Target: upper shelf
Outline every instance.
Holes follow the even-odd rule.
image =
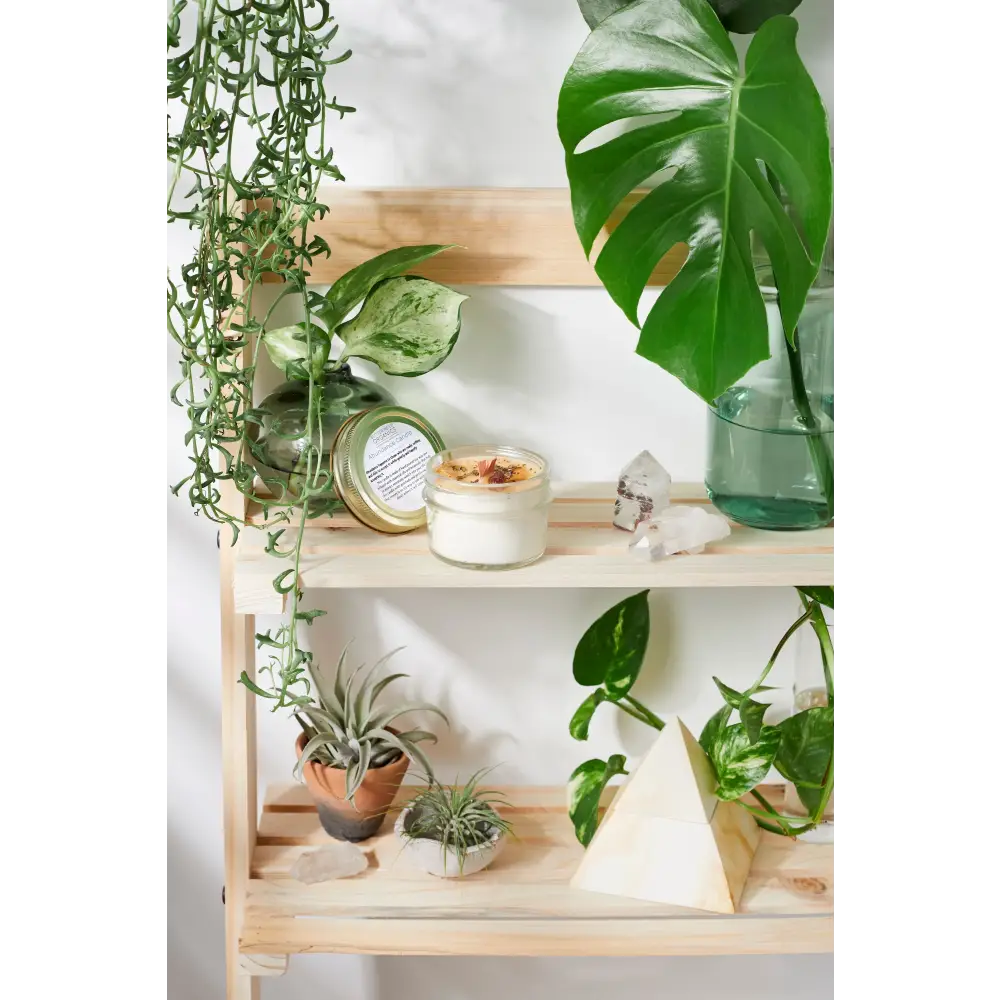
[[[449,284],[576,287],[599,286],[600,282],[581,245],[575,229],[569,191],[561,188],[531,189],[501,188],[358,189],[339,186],[321,189],[320,196],[331,211],[308,227],[308,237],[321,236],[330,247],[330,256],[318,255],[309,267],[308,284],[330,284],[346,272],[378,254],[405,245],[456,243],[454,249],[421,263],[416,270],[426,278]],[[666,285],[677,272],[687,255],[687,247],[678,243],[658,264],[647,284]],[[616,225],[647,192],[639,191],[628,194],[613,212],[608,223],[594,244],[593,260]],[[277,275],[264,274],[263,281],[280,281]]]
[[[243,954],[271,956],[323,952],[414,955],[693,955],[821,953],[833,950],[833,845],[808,844],[764,832],[736,915],[727,916],[571,888],[569,881],[583,854],[566,813],[565,788],[505,788],[512,807],[506,812],[516,835],[490,868],[459,880],[439,879],[416,868],[401,852],[389,818],[379,835],[359,845],[369,857],[369,869],[356,877],[306,886],[290,877],[289,870],[305,849],[331,842],[320,827],[315,807],[303,786],[268,789],[253,856],[240,948]],[[609,787],[602,798],[606,805],[615,791]],[[764,789],[775,797],[783,785]]]
[[[628,552],[629,533],[612,526],[614,484],[555,484],[546,554],[540,561],[522,569],[488,572],[462,569],[441,562],[429,553],[425,531],[383,536],[361,525],[346,512],[312,520],[305,534],[299,574],[303,587],[346,588],[544,588],[622,587],[628,588],[828,585],[833,583],[833,527],[803,532],[767,532],[733,524],[730,537],[693,556],[680,555],[653,563]],[[243,614],[282,613],[284,600],[271,583],[284,567],[280,561],[264,553],[264,532],[244,529],[237,544],[234,579],[236,611]],[[672,494],[674,502],[708,504],[703,486],[696,484],[674,484]],[[261,523],[260,512],[251,511],[249,523]]]

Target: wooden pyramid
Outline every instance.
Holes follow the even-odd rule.
[[[751,815],[735,802],[722,802],[714,796],[716,781],[711,764],[697,741],[677,716],[668,719],[656,742],[619,789],[570,883],[575,888],[724,913],[735,913],[761,834]]]

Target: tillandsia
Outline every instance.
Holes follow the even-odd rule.
[[[443,856],[453,852],[462,873],[470,849],[490,842],[498,832],[505,835],[511,833],[511,823],[497,812],[497,808],[509,807],[509,802],[501,792],[479,788],[482,779],[489,769],[484,768],[472,775],[465,785],[444,786],[429,774],[425,777],[429,786],[417,794],[407,805],[412,815],[403,832],[404,839],[428,839],[440,844]]]
[[[698,739],[716,775],[715,796],[724,801],[736,801],[753,814],[760,827],[793,837],[814,829],[822,820],[833,789],[833,644],[822,607],[833,607],[833,587],[799,587],[804,611],[783,635],[754,685],[742,693],[713,678],[726,704],[710,718]],[[664,721],[629,693],[639,675],[648,642],[650,624],[647,589],[615,605],[590,626],[576,648],[573,667],[575,680],[584,685],[599,685],[575,712],[568,727],[573,738],[586,741],[593,716],[599,704],[607,702],[657,731],[664,727]],[[826,689],[819,703],[793,714],[774,727],[763,723],[768,704],[753,699],[760,692],[773,690],[763,684],[791,636],[805,624],[810,624],[819,643]],[[579,841],[586,846],[597,831],[600,796],[614,776],[627,774],[625,756],[616,753],[606,761],[597,758],[584,762],[569,776],[569,812]],[[781,815],[757,788],[773,766],[793,785],[809,814],[804,818]],[[738,712],[739,722],[729,725],[733,712]],[[753,805],[743,800],[748,794],[754,799]]]
[[[216,0],[176,0],[167,19],[168,160],[171,168],[167,200],[167,221],[185,223],[198,234],[194,256],[180,270],[180,281],[167,278],[167,328],[180,350],[181,377],[171,391],[171,400],[185,409],[191,423],[185,437],[192,468],[172,489],[176,496],[184,488],[196,512],[230,530],[233,545],[243,522],[242,510],[227,509],[226,489],[262,505],[267,553],[292,562],[273,579],[276,591],[291,598],[287,623],[256,638],[273,651],[267,669],[277,681],[274,708],[295,707],[308,697],[311,654],[300,647],[300,628],[325,612],[300,610],[299,562],[307,519],[320,513],[333,489],[331,472],[322,466],[321,382],[350,357],[367,358],[391,375],[414,376],[430,370],[447,358],[459,334],[462,294],[404,271],[449,247],[439,244],[393,249],[348,271],[323,295],[307,287],[314,259],[331,254],[329,244],[312,230],[329,209],[318,197],[321,180],[344,181],[329,144],[328,112],[340,119],[355,110],[327,93],[327,71],[350,57],[350,50],[333,51],[338,28],[326,0],[252,0],[240,6],[226,6]],[[254,445],[266,414],[254,406],[254,387],[262,343],[279,369],[308,385],[304,450],[292,493],[280,479],[256,478]],[[304,321],[275,330],[268,328],[275,307],[289,295],[298,297]],[[265,309],[254,297],[265,274],[281,286]],[[294,507],[301,512],[293,543],[283,538]],[[338,358],[330,360],[334,338],[343,344]]]
[[[390,725],[403,714],[422,711],[437,714],[447,725],[448,719],[440,709],[428,703],[409,702],[389,707],[379,707],[378,700],[391,683],[410,676],[402,672],[379,677],[379,671],[399,649],[394,650],[380,659],[368,671],[363,663],[352,670],[346,669],[349,642],[341,653],[332,681],[328,681],[310,660],[308,669],[316,697],[302,696],[296,699],[294,715],[305,735],[305,742],[293,772],[296,779],[301,781],[305,764],[314,760],[324,765],[345,770],[345,798],[351,802],[369,769],[383,767],[404,755],[430,775],[433,771],[428,759],[419,746],[421,742],[437,742],[436,735],[423,729],[396,730]],[[272,690],[267,691],[252,683],[248,684],[260,697],[278,700],[280,677],[272,676]]]
[[[789,15],[802,0],[577,0],[592,31],[567,72],[560,91],[557,117],[578,236],[589,256],[605,226],[618,214],[623,215],[595,258],[595,271],[614,301],[640,331],[636,352],[671,373],[710,405],[770,354],[767,313],[758,285],[752,240],[766,254],[774,277],[794,404],[805,429],[815,474],[833,514],[833,458],[807,394],[797,324],[821,267],[832,221],[832,161],[829,128],[821,97],[796,49],[797,21]],[[672,250],[681,264],[640,324],[638,308],[644,288],[664,258]],[[742,64],[729,33],[754,34]]]

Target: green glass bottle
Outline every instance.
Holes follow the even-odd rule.
[[[714,506],[733,520],[752,527],[776,530],[797,530],[823,527],[833,520],[833,279],[832,244],[819,277],[810,292],[796,331],[796,349],[789,349],[782,328],[773,280],[768,266],[757,267],[758,281],[766,305],[771,357],[755,366],[734,386],[716,400],[709,410],[709,450],[705,483]]]
[[[251,450],[254,467],[272,493],[280,493],[280,484],[287,490],[285,500],[297,497],[304,469],[304,454],[308,440],[307,425],[309,385],[307,381],[290,381],[281,385],[266,397],[258,408],[261,414],[261,431]],[[377,406],[397,402],[391,393],[377,383],[354,375],[347,363],[338,368],[325,371],[322,382],[315,385],[314,392],[319,394],[319,410],[311,438],[321,453],[321,469],[331,470],[330,455],[337,433],[344,422],[355,413]],[[341,509],[343,505],[336,493],[331,476],[330,484],[319,500],[310,503],[310,513],[315,515]]]

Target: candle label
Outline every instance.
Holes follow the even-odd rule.
[[[435,449],[424,435],[413,426],[400,422],[388,422],[377,428],[365,444],[364,467],[365,475],[375,495],[390,508],[403,511],[416,511],[423,507],[422,490],[427,463],[435,453]]]

